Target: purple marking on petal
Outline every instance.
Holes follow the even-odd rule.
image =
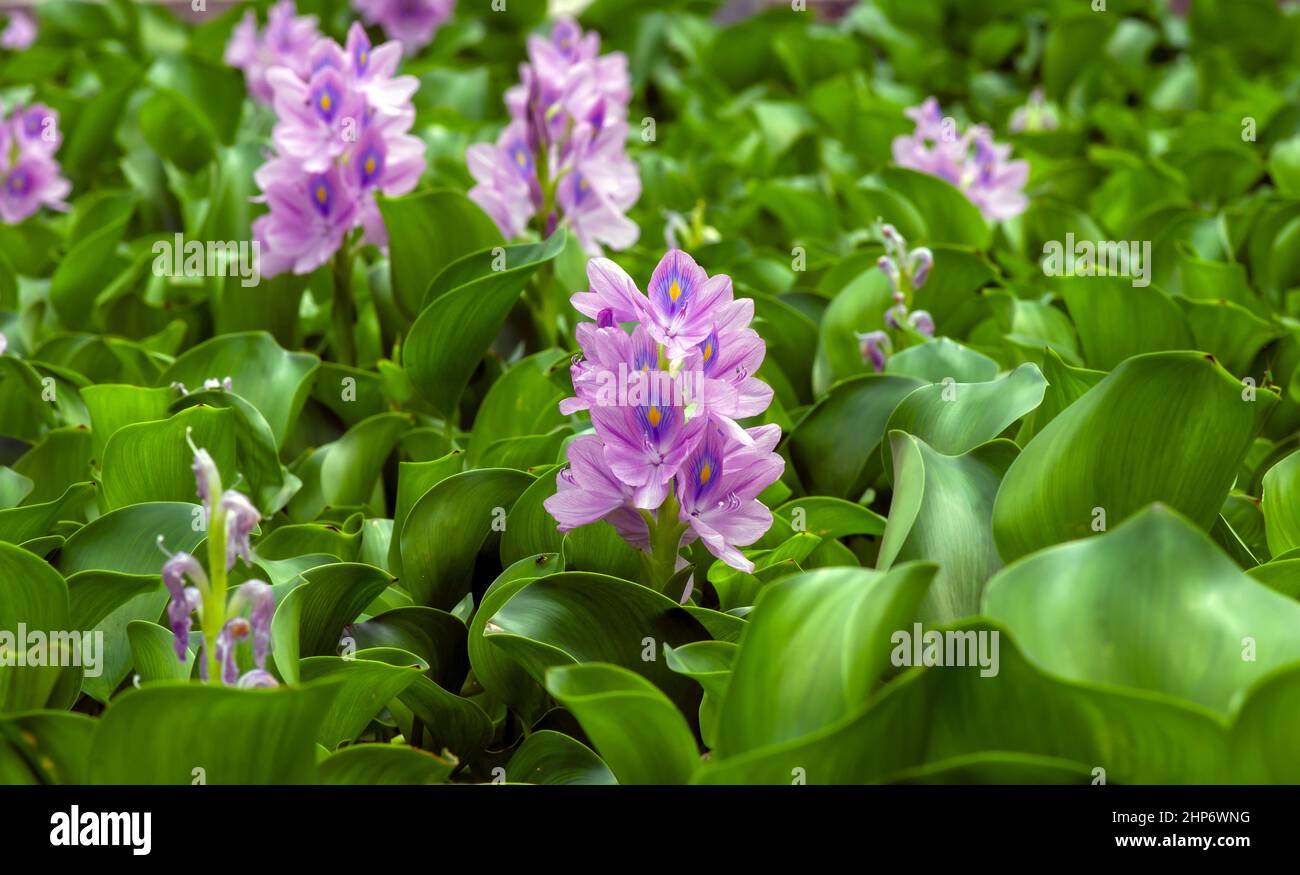
[[[617,324],[615,320],[613,308],[603,308],[597,315],[597,327],[603,329],[613,327]]]

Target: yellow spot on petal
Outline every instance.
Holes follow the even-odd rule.
[[[329,93],[322,93],[320,100],[320,105],[322,110],[328,112],[332,106],[332,102]]]
[[[703,354],[703,358],[704,362],[708,362],[711,358],[713,353],[713,348],[711,343],[707,343],[705,347]]]
[[[359,58],[360,64],[363,66],[367,64],[368,60],[368,52],[363,49],[360,51]]]
[[[516,161],[519,166],[522,167],[526,166],[527,162],[527,156],[523,150],[516,151]]]
[[[376,163],[374,157],[372,156],[367,158],[364,167],[366,175],[370,175],[374,173],[376,168]]]
[[[712,474],[711,465],[706,461],[700,469],[699,478],[701,484],[707,483],[710,479]]]
[[[681,286],[677,280],[674,280],[671,285],[669,290],[669,294],[672,301],[677,301],[682,292]]]
[[[647,414],[647,419],[652,427],[658,427],[662,419],[662,414],[658,408],[654,406],[651,406]]]
[[[326,188],[323,184],[317,187],[315,194],[318,203],[325,204],[328,197],[328,193]]]

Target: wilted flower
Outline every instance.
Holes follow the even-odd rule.
[[[379,246],[387,245],[387,233],[373,196],[377,190],[391,197],[407,193],[415,187],[424,168],[424,143],[409,134],[415,116],[410,100],[419,84],[413,76],[393,77],[401,50],[395,42],[372,47],[360,23],[352,24],[345,49],[326,37],[316,40],[310,50],[307,74],[288,67],[275,67],[266,76],[279,119],[272,134],[277,153],[254,174],[269,211],[253,221],[253,235],[262,247],[262,274],[270,276],[287,271],[305,275],[330,260],[359,228],[361,241]]]
[[[923,310],[909,311],[913,293],[924,285],[933,266],[933,254],[928,248],[920,247],[910,250],[901,234],[891,224],[881,224],[878,230],[886,252],[877,260],[877,266],[888,278],[894,303],[885,313],[883,319],[886,329],[857,334],[861,356],[878,373],[883,370],[887,359],[893,352],[896,339],[901,347],[906,345],[906,328],[925,337],[933,337],[936,327],[930,314]]]
[[[218,674],[222,683],[246,686],[274,686],[276,680],[264,671],[270,644],[270,625],[274,609],[274,596],[269,584],[254,580],[244,583],[227,602],[226,596],[227,574],[240,556],[248,566],[254,562],[249,537],[262,517],[245,495],[233,489],[222,491],[221,473],[207,450],[195,446],[188,432],[186,436],[194,455],[193,467],[197,493],[208,521],[208,570],[193,556],[182,551],[169,555],[162,569],[162,578],[171,598],[167,611],[178,659],[184,661],[194,614],[198,614],[204,634],[200,655],[200,674],[205,680]],[[239,676],[236,654],[237,644],[252,635],[256,675],[250,680]],[[241,616],[247,606],[251,610],[248,620]]]
[[[561,225],[571,229],[588,253],[600,255],[603,245],[622,250],[634,244],[640,228],[624,215],[640,196],[641,185],[637,168],[626,155],[627,112],[630,90],[626,56],[619,52],[599,56],[599,35],[583,32],[574,21],[560,20],[549,38],[533,37],[528,41],[530,62],[521,66],[521,82],[505,95],[511,119],[494,144],[476,144],[467,151],[467,166],[477,182],[469,196],[491,216],[506,237],[517,237],[534,219],[545,237]]]
[[[858,334],[859,349],[864,361],[868,361],[877,373],[883,370],[888,356],[892,353],[892,343],[887,332],[880,330]]]
[[[1001,220],[1015,217],[1024,211],[1028,203],[1023,191],[1028,178],[1028,162],[1010,159],[1011,147],[993,142],[991,131],[985,125],[973,125],[958,136],[954,122],[945,119],[936,98],[931,97],[919,106],[908,109],[905,113],[917,123],[913,135],[896,137],[891,145],[895,164],[944,179],[959,189],[990,220]]]
[[[27,11],[20,9],[14,9],[8,13],[8,24],[0,34],[0,48],[13,51],[22,51],[28,48],[35,40],[37,36],[37,27],[35,18]]]
[[[1009,121],[1008,128],[1011,132],[1031,132],[1053,130],[1060,126],[1054,107],[1046,101],[1043,90],[1040,86],[1032,91],[1026,104],[1015,109]]]
[[[234,30],[226,48],[224,58],[227,64],[243,71],[248,92],[259,102],[270,105],[273,94],[267,75],[271,69],[283,66],[303,78],[311,74],[309,52],[320,37],[315,16],[297,16],[293,0],[280,0],[269,10],[266,28],[259,33],[255,13],[249,9]]]
[[[9,118],[0,113],[0,221],[15,225],[36,213],[43,206],[62,211],[68,209],[65,200],[72,186],[61,174],[61,167],[54,156],[62,142],[57,112],[40,104],[34,104],[25,108],[17,107]]]
[[[381,26],[388,38],[400,42],[406,54],[414,54],[432,41],[437,30],[452,14],[456,5],[455,0],[353,0],[353,4],[367,24]]]
[[[771,514],[755,497],[782,474],[783,460],[773,451],[781,433],[777,425],[743,429],[735,419],[761,414],[772,398],[771,388],[751,374],[763,361],[764,343],[750,325],[753,315],[752,300],[734,301],[729,277],[710,277],[685,253],[674,249],[663,256],[644,296],[624,271],[608,259],[594,259],[588,264],[589,291],[572,295],[574,308],[598,321],[579,325],[576,333],[584,354],[570,368],[576,396],[560,403],[563,413],[589,409],[595,434],[578,438],[568,446],[569,467],[557,474],[557,492],[544,503],[563,531],[603,519],[611,523],[627,541],[647,553],[651,583],[661,587],[682,564],[680,548],[699,538],[713,555],[736,568],[753,570],[739,548],[754,543],[771,524]],[[617,323],[635,322],[629,333]]]

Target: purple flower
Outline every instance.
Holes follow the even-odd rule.
[[[252,228],[255,239],[261,243],[263,274],[270,276],[290,270],[298,274],[307,274],[329,261],[361,218],[359,197],[338,165],[331,166],[326,173],[308,173],[291,160],[280,158],[263,165],[255,175],[270,211],[254,220]]]
[[[359,229],[360,242],[385,247],[388,233],[375,201],[376,191],[392,197],[414,190],[425,168],[424,143],[409,133],[416,114],[410,100],[419,84],[413,76],[393,76],[402,53],[395,41],[373,47],[362,27],[354,22],[344,48],[328,38],[316,39],[306,54],[306,67],[278,66],[268,71],[265,77],[278,118],[272,134],[276,152],[254,175],[269,211],[253,221],[253,233],[262,250],[262,273],[268,277],[287,271],[305,275],[331,259]]]
[[[243,71],[248,91],[257,101],[268,105],[272,102],[273,91],[266,77],[270,70],[281,66],[304,78],[310,74],[309,54],[320,35],[317,29],[317,19],[313,16],[297,16],[293,0],[281,0],[270,9],[266,29],[259,33],[255,14],[250,9],[235,28],[225,51],[224,59],[227,64]]]
[[[271,688],[280,686],[272,674],[262,669],[255,669],[247,672],[239,679],[237,686],[241,688]]]
[[[71,184],[61,176],[61,170],[57,162],[49,158],[31,154],[25,155],[20,154],[11,164],[6,155],[0,155],[0,220],[8,224],[18,224],[34,214],[43,206],[62,211],[67,209],[66,197],[71,191]]]
[[[187,553],[179,551],[169,557],[162,567],[162,579],[172,598],[168,606],[168,616],[174,639],[174,646],[178,660],[184,661],[188,645],[188,638],[192,622],[192,614],[201,608],[202,594],[208,587],[208,579],[202,567],[194,557]],[[187,578],[195,583],[197,587],[188,587],[184,584]]]
[[[238,643],[248,637],[252,626],[243,616],[235,616],[226,622],[216,640],[216,654],[221,667],[222,682],[228,685],[236,683],[239,679],[239,670],[236,655]]]
[[[1025,210],[1028,202],[1023,192],[1029,173],[1028,162],[1010,160],[1011,147],[995,143],[988,127],[975,124],[958,136],[953,122],[944,118],[937,100],[932,97],[919,106],[908,109],[905,114],[916,122],[913,135],[896,137],[891,145],[895,164],[944,179],[959,189],[990,221],[1014,218]]]
[[[738,548],[752,544],[771,524],[771,514],[755,498],[784,470],[780,457],[772,452],[781,434],[777,425],[744,430],[736,420],[762,414],[772,399],[772,389],[752,375],[766,355],[762,338],[751,328],[753,300],[734,300],[728,276],[709,277],[686,253],[671,249],[656,268],[644,296],[622,269],[609,259],[592,259],[587,266],[591,290],[571,297],[576,309],[598,321],[579,324],[575,333],[583,352],[570,367],[576,396],[560,402],[566,415],[588,409],[595,434],[577,438],[568,446],[569,467],[557,475],[557,493],[544,503],[563,531],[603,519],[612,523],[629,542],[650,554],[655,586],[683,565],[679,548],[699,536],[714,555],[736,568],[753,568]],[[630,334],[619,324],[633,322]]]
[[[354,0],[353,4],[368,24],[381,26],[389,39],[399,41],[407,54],[414,54],[432,41],[437,30],[452,14],[455,8],[455,0]]]
[[[781,476],[785,465],[782,457],[773,451],[780,436],[779,426],[770,425],[751,430],[749,445],[734,442],[718,428],[712,428],[685,462],[676,480],[682,520],[689,525],[689,537],[698,537],[712,554],[732,567],[751,573],[755,566],[737,548],[754,544],[772,525],[772,513],[756,496]]]
[[[892,343],[887,332],[877,330],[870,332],[857,334],[860,352],[864,360],[870,363],[878,374],[883,370],[887,357],[892,351]]]
[[[220,507],[225,516],[226,533],[227,571],[234,568],[236,557],[242,558],[246,565],[253,565],[253,557],[250,544],[250,535],[261,519],[260,513],[243,494],[235,490],[228,490],[221,496]]]
[[[603,519],[611,523],[627,541],[643,549],[648,549],[648,527],[633,504],[633,490],[614,475],[604,458],[604,445],[598,437],[588,435],[576,438],[569,445],[567,453],[570,465],[557,473],[557,492],[544,501],[545,508],[558,522],[558,530],[562,532]]]
[[[920,289],[924,285],[933,266],[933,255],[930,249],[923,247],[919,247],[911,252],[907,259],[906,265],[911,281],[912,290]]]
[[[22,51],[30,47],[37,37],[37,27],[35,18],[25,10],[15,9],[8,13],[9,20],[8,24],[0,34],[0,48],[12,51]]]
[[[252,627],[255,665],[260,669],[264,669],[271,643],[271,625],[275,608],[274,594],[269,584],[259,580],[250,580],[241,586],[240,593],[246,597],[251,604],[250,620]]]
[[[910,326],[919,333],[927,337],[933,337],[935,332],[935,325],[931,316],[927,311],[921,310],[912,311],[907,317],[907,320]]]
[[[637,166],[626,156],[627,112],[630,90],[626,57],[620,53],[599,56],[599,35],[583,32],[574,21],[560,20],[549,37],[529,38],[529,62],[521,67],[520,84],[508,90],[505,100],[511,119],[494,144],[474,144],[467,152],[467,166],[476,183],[468,195],[493,219],[506,237],[518,237],[534,219],[545,237],[562,225],[572,230],[586,251],[598,256],[606,246],[625,250],[637,240],[640,229],[625,215],[642,193]]]

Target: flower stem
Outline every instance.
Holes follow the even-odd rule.
[[[219,484],[215,484],[218,490],[214,492],[211,498],[213,510],[208,522],[208,533],[207,544],[209,587],[206,593],[203,606],[202,627],[207,674],[210,683],[222,684],[220,661],[216,652],[216,640],[225,623],[227,580],[225,514],[219,504]]]
[[[334,285],[334,297],[332,311],[334,334],[334,348],[338,363],[349,366],[356,366],[356,353],[353,332],[355,320],[355,306],[352,289],[353,257],[347,246],[340,248],[333,261]]]
[[[686,528],[679,520],[680,505],[673,489],[669,494],[657,512],[658,521],[647,511],[641,511],[649,526],[650,553],[642,556],[647,585],[662,593],[676,572],[681,540]]]

